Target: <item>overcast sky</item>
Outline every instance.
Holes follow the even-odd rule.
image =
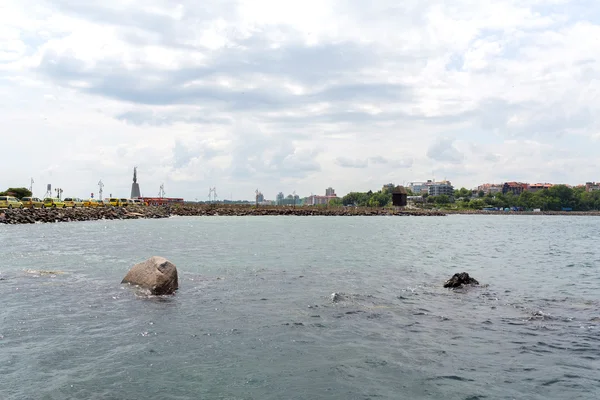
[[[220,198],[252,199],[257,188],[270,200],[278,193],[323,194],[330,185],[341,195],[353,190],[378,190],[383,184],[447,178],[459,187],[512,180],[577,184],[600,179],[600,4],[595,0],[377,0],[371,1],[193,0],[3,0],[0,4],[0,111],[1,187],[27,186],[33,176],[35,195],[43,196],[47,182],[64,189],[64,196],[88,197],[102,179],[105,195],[129,196],[134,165],[138,167],[138,178],[143,196],[157,195],[162,182],[168,196],[205,200],[214,185]]]

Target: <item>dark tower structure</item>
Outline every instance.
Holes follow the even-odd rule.
[[[133,199],[140,197],[141,197],[139,185],[137,182],[137,167],[134,167],[133,181],[132,185],[131,194],[130,198]]]
[[[407,193],[406,189],[402,186],[397,186],[392,193],[392,200],[393,206],[400,207],[405,207],[407,204]]]

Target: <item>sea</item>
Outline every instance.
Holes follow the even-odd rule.
[[[600,218],[587,216],[480,216],[456,215],[443,217],[370,216],[366,217],[224,216],[0,226],[0,400],[133,399],[600,399]],[[173,296],[149,296],[120,282],[131,266],[155,255],[166,257],[178,267],[180,288]],[[479,281],[479,286],[454,290],[442,288],[445,280],[463,270]],[[339,302],[332,302],[332,293],[338,293]]]

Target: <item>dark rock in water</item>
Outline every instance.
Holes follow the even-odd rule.
[[[467,284],[475,285],[479,285],[479,282],[473,278],[470,277],[468,273],[464,272],[460,273],[456,273],[450,279],[445,282],[444,287],[447,288],[453,288],[460,287],[463,285],[469,285]]]
[[[331,302],[336,303],[342,300],[342,295],[339,293],[335,292],[330,295]]]
[[[154,256],[149,259],[133,266],[124,278],[121,283],[127,283],[140,286],[141,287],[150,290],[151,294],[156,295],[166,295],[174,293],[178,288],[178,277],[177,270],[174,264],[162,257]]]

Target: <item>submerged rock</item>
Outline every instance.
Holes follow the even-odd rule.
[[[178,288],[178,276],[176,266],[163,257],[154,256],[149,259],[133,266],[124,278],[121,283],[127,283],[140,286],[141,287],[150,290],[151,294],[156,295],[164,295],[173,294]]]
[[[460,273],[455,273],[450,279],[445,282],[444,287],[447,288],[453,288],[460,287],[463,285],[479,285],[479,282],[475,279],[469,276],[469,274],[465,272]]]

